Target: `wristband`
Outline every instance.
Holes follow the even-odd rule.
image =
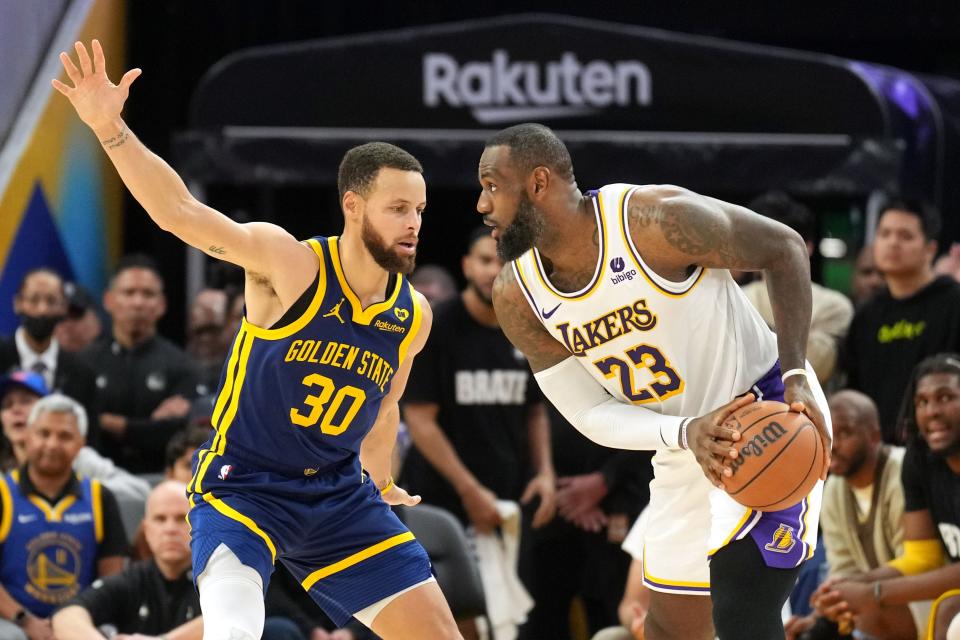
[[[797,375],[801,375],[807,378],[809,374],[806,369],[801,368],[795,368],[787,371],[782,374],[781,378],[782,382],[785,382],[787,378]]]
[[[388,492],[395,486],[393,477],[390,476],[385,486],[379,490],[381,495],[382,495]]]
[[[687,428],[692,418],[687,417],[681,423],[679,428],[678,443],[681,449],[685,450],[689,449],[687,434]]]

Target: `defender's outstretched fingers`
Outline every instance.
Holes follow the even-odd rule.
[[[142,74],[142,70],[138,68],[130,70],[123,75],[118,86],[126,90],[129,90],[129,88],[136,79]]]
[[[69,87],[57,79],[52,79],[51,84],[53,87],[55,89],[65,96],[69,97],[69,92],[73,90],[71,87]]]
[[[99,40],[95,39],[92,41],[93,61],[93,69],[94,73],[105,73],[105,57]]]
[[[65,52],[61,52],[59,57],[63,65],[65,71],[67,75],[73,83],[74,89],[82,79],[82,75],[73,62],[69,55]]]
[[[75,48],[77,52],[78,58],[83,75],[85,77],[93,74],[92,62],[85,46],[83,43],[79,41],[75,43]]]

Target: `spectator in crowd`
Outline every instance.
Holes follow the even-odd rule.
[[[79,284],[68,282],[64,286],[68,306],[65,318],[56,327],[54,335],[61,348],[72,353],[78,353],[82,351],[95,341],[102,333],[102,323],[93,298],[87,290]]]
[[[49,617],[56,607],[73,597],[97,578],[111,575],[121,571],[126,544],[126,537],[116,501],[111,492],[97,481],[74,474],[72,464],[83,443],[88,420],[82,406],[66,396],[56,394],[45,397],[34,404],[28,419],[26,446],[28,460],[23,466],[0,477],[0,501],[2,508],[0,551],[0,638],[52,639]]]
[[[845,390],[832,395],[829,402],[834,435],[830,475],[825,486],[820,520],[830,577],[842,577],[863,574],[886,564],[902,554],[904,499],[900,476],[904,449],[881,442],[879,421],[875,404],[865,395],[857,391]],[[930,606],[918,605],[915,616],[905,607],[889,607],[885,620],[888,630],[894,635],[911,638],[917,638],[917,630],[925,631],[924,623]],[[785,625],[788,640],[792,640],[803,632],[808,640],[825,640],[838,634],[837,624],[813,613],[805,617],[795,616]],[[814,594],[814,600],[824,593],[823,589]]]
[[[842,294],[812,282],[812,305],[811,320],[806,349],[807,358],[813,367],[822,386],[825,387],[832,377],[836,367],[839,347],[846,334],[854,313],[852,302]],[[794,200],[784,193],[774,191],[753,199],[748,208],[789,227],[800,234],[806,244],[808,255],[813,255],[816,236],[814,215],[806,206]],[[743,286],[744,293],[770,327],[775,330],[774,317],[766,282],[761,278]]]
[[[652,452],[610,449],[592,442],[570,426],[563,417],[550,405],[551,444],[559,485],[557,496],[559,517],[543,528],[531,532],[529,545],[520,562],[525,563],[523,575],[531,576],[529,590],[536,603],[521,637],[527,640],[570,640],[569,621],[572,601],[578,597],[583,603],[589,633],[593,633],[618,623],[618,607],[632,558],[620,548],[629,529],[649,500],[649,482],[653,479]]]
[[[185,430],[173,435],[166,448],[164,473],[164,478],[178,481],[187,484],[193,476],[192,459],[197,449],[205,443],[210,434],[210,428],[192,425]]]
[[[886,286],[883,275],[877,267],[874,255],[874,244],[866,244],[860,251],[857,256],[851,281],[851,296],[856,309],[861,308],[866,302],[885,289]]]
[[[46,388],[62,393],[78,401],[90,415],[94,416],[96,392],[94,372],[75,355],[63,348],[54,336],[54,330],[67,314],[67,298],[62,277],[51,269],[42,268],[29,271],[21,281],[13,302],[14,309],[21,322],[12,340],[0,340],[0,374],[18,370],[34,371],[43,377]],[[92,424],[89,442],[96,446],[99,434],[96,424]]]
[[[80,593],[53,615],[52,626],[58,640],[93,640],[103,637],[97,629],[107,626],[115,633],[154,636],[180,640],[201,639],[203,632],[199,598],[192,581],[189,527],[185,518],[189,509],[185,484],[170,480],[163,482],[152,490],[146,503],[143,527],[152,558],[132,564],[120,573],[97,581]]]
[[[186,351],[197,364],[200,370],[202,394],[215,393],[219,382],[220,374],[228,354],[228,346],[223,340],[227,315],[227,294],[223,290],[207,288],[198,293],[189,310],[187,326],[187,336]]]
[[[856,313],[847,338],[844,358],[849,387],[864,392],[877,404],[884,442],[902,445],[904,434],[896,423],[898,410],[913,367],[924,358],[933,354],[960,350],[960,284],[948,276],[935,276],[931,266],[936,251],[940,217],[922,204],[905,201],[891,201],[880,214],[874,246],[877,267],[884,275],[888,287],[864,304]]]
[[[119,465],[135,473],[157,473],[163,470],[163,453],[171,436],[184,426],[191,400],[196,396],[199,377],[197,368],[184,351],[157,333],[157,323],[165,311],[163,281],[155,263],[148,256],[132,255],[122,259],[114,274],[104,298],[104,305],[112,320],[112,334],[103,337],[81,355],[97,373],[98,404],[102,411],[100,422],[103,433],[101,451]]]
[[[960,631],[960,510],[960,354],[946,353],[926,358],[916,367],[905,398],[903,414],[908,437],[902,468],[905,509],[903,520],[903,554],[885,566],[864,573],[827,580],[817,603],[818,612],[836,621],[852,615],[861,633],[882,638],[887,636],[890,609],[914,602],[936,599],[930,615],[932,639],[955,638]]]
[[[453,277],[447,269],[441,266],[433,264],[424,264],[416,269],[409,279],[410,283],[421,293],[425,296],[432,307],[453,298],[457,295],[457,286]]]
[[[182,483],[185,485],[189,483],[193,474],[193,468],[192,459],[197,449],[206,442],[210,432],[209,427],[191,426],[173,435],[167,445],[165,455],[164,479]],[[150,549],[143,525],[141,525],[136,532],[133,539],[131,556],[136,560],[148,559],[151,555]]]
[[[448,509],[479,534],[493,533],[501,524],[503,515],[498,500],[537,505],[531,523],[534,528],[544,526],[554,515],[555,478],[549,445],[549,427],[543,403],[526,363],[501,332],[492,304],[492,285],[502,265],[496,253],[496,243],[486,226],[472,232],[462,266],[468,285],[461,295],[436,306],[431,338],[414,363],[403,399],[403,414],[415,444],[404,465],[401,482],[411,491],[420,494],[425,502]]]
[[[224,329],[221,335],[222,351],[228,352],[232,344],[243,319],[245,310],[245,299],[242,289],[227,289],[227,313],[225,321]]]
[[[7,441],[11,443],[10,458],[6,463],[5,470],[17,468],[27,462],[26,437],[26,426],[29,413],[38,400],[48,394],[43,378],[36,373],[24,371],[16,371],[0,379],[0,418]],[[73,462],[74,471],[82,475],[99,481],[115,495],[137,500],[145,500],[150,488],[147,482],[118,467],[110,460],[103,457],[88,445],[83,445]]]
[[[0,422],[5,440],[3,467],[4,472],[16,469],[27,461],[26,443],[28,418],[33,405],[41,398],[49,393],[43,378],[40,374],[29,371],[14,371],[0,379]]]

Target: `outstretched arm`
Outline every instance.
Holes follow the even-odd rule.
[[[195,199],[182,180],[169,165],[140,142],[120,116],[132,83],[142,72],[138,69],[129,70],[115,86],[106,75],[104,54],[99,41],[92,40],[92,59],[84,44],[77,42],[75,46],[79,68],[67,53],[61,53],[60,58],[72,86],[52,79],[53,87],[68,98],[82,121],[92,129],[129,190],[156,223],[182,240],[213,257],[235,263],[251,273],[270,279],[273,273],[285,264],[312,273],[317,262],[312,250],[300,243],[280,227],[264,223],[240,224]],[[296,282],[294,295],[299,295],[303,287]]]
[[[644,247],[644,257],[659,273],[685,273],[692,265],[750,271],[763,271],[770,296],[776,329],[781,368],[784,372],[805,369],[805,353],[811,317],[811,294],[809,262],[805,243],[797,233],[784,225],[742,207],[706,197],[672,185],[637,189],[631,196],[628,210],[631,236]],[[831,448],[831,437],[804,375],[792,375],[785,380],[785,397],[795,410],[805,412],[817,427],[823,439],[827,461]]]

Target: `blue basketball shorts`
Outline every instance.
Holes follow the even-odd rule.
[[[222,542],[245,564],[260,573],[265,592],[276,560],[281,561],[336,624],[342,627],[355,612],[429,578],[433,572],[425,550],[381,498],[378,489],[362,473],[356,456],[332,469],[319,471],[313,476],[295,477],[257,468],[229,455],[219,456],[187,493],[192,507],[188,515],[195,580],[202,573],[211,554]]]

